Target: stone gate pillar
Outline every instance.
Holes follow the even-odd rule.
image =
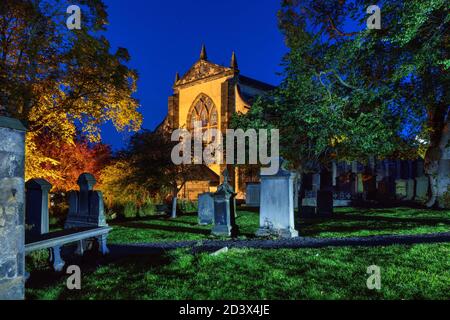
[[[25,150],[25,135],[26,129],[19,120],[6,117],[0,116],[0,300],[19,300],[24,299],[24,287],[25,277],[24,266],[25,262],[24,254],[25,222],[24,213],[25,197],[24,174]]]

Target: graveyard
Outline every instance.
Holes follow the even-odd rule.
[[[443,30],[450,30],[446,1],[388,1],[364,8],[361,1],[283,0],[254,5],[257,1],[198,1],[187,6],[185,1],[141,3],[137,10],[125,2],[106,0],[84,0],[80,6],[61,0],[1,0],[0,17],[0,300],[52,301],[75,300],[166,300],[183,303],[179,315],[194,314],[211,317],[213,309],[185,302],[198,301],[264,301],[285,300],[450,300],[450,130],[448,38]]]

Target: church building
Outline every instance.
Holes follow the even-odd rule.
[[[237,112],[246,114],[257,96],[263,95],[275,88],[271,85],[245,76],[240,73],[235,53],[232,54],[230,66],[222,66],[209,61],[207,55],[205,45],[201,51],[200,57],[190,69],[181,77],[177,73],[172,95],[168,101],[168,115],[165,121],[165,127],[172,131],[179,128],[192,130],[196,121],[201,121],[203,129],[218,128],[224,135],[229,126],[232,115]],[[204,168],[204,174],[199,175],[198,180],[187,182],[179,196],[185,199],[196,200],[199,194],[206,192],[213,192],[220,183],[220,177],[226,165],[219,165],[215,164]],[[252,178],[247,177],[237,168],[228,165],[233,186],[240,199],[244,197],[245,184]]]

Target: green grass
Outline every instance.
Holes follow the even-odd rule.
[[[81,265],[83,272],[81,291],[70,291],[64,287],[67,275],[52,273],[45,282],[31,279],[27,291],[28,299],[180,299],[391,299],[450,299],[450,265],[449,260],[450,244],[433,244],[431,245],[397,246],[369,248],[355,247],[316,249],[287,250],[272,250],[234,249],[224,254],[215,257],[205,253],[194,255],[188,250],[178,250],[159,256],[150,256],[130,257],[117,261],[109,261],[98,267],[96,263]],[[368,276],[367,269],[371,264],[381,267],[381,281],[382,287],[380,291],[369,290],[366,285]],[[36,271],[34,278],[42,279],[46,271]]]
[[[299,219],[297,227],[301,236],[314,237],[342,237],[399,234],[422,234],[442,232],[448,232],[450,228],[450,211],[438,211],[404,208],[382,209],[365,209],[341,208],[336,210],[334,217],[329,219]],[[197,220],[197,214],[180,215],[177,219],[171,219],[164,216],[149,217],[142,219],[111,223],[114,228],[109,237],[110,243],[139,243],[196,240],[210,239],[211,226],[199,226]],[[240,231],[240,238],[253,238],[259,224],[259,216],[256,212],[239,211],[237,221]]]
[[[207,253],[192,254],[190,250],[180,250],[157,254],[117,258],[88,255],[82,259],[68,262],[80,265],[83,273],[81,291],[70,291],[64,286],[68,275],[53,272],[45,261],[48,257],[47,252],[37,252],[27,259],[27,270],[32,274],[27,284],[27,299],[34,299],[450,299],[450,244],[424,244],[411,246],[367,247],[348,247],[313,249],[290,249],[278,250],[234,249],[215,258]],[[386,234],[419,234],[450,231],[450,212],[404,208],[384,209],[364,209],[346,208],[336,210],[335,216],[330,219],[313,220],[301,219],[297,227],[302,236],[315,237],[337,237],[366,236]],[[176,220],[157,216],[111,223],[113,228],[108,242],[116,244],[197,240],[210,239],[210,226],[198,226],[196,213],[179,216]],[[239,238],[252,238],[259,225],[258,213],[240,211],[237,220],[240,230]],[[367,268],[371,265],[378,265],[382,271],[382,289],[378,291],[367,290]]]

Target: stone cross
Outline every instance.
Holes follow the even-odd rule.
[[[223,174],[224,178],[223,184],[218,187],[217,191],[214,195],[214,226],[212,230],[212,234],[216,236],[236,236],[238,233],[238,228],[235,221],[236,215],[235,198],[236,194],[233,189],[228,183],[228,171],[226,168]]]

